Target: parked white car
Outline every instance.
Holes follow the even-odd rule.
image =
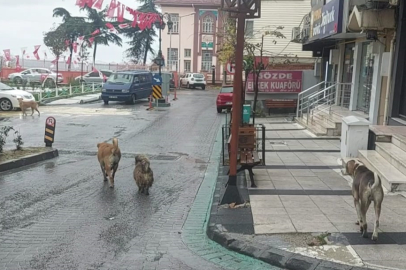
[[[205,90],[206,84],[205,77],[203,74],[197,73],[186,73],[184,77],[181,80],[181,86],[187,86],[185,87],[194,89],[196,87],[201,87],[201,89]]]
[[[26,80],[30,82],[39,83],[43,81],[44,79],[49,80],[51,80],[48,82],[55,82],[56,77],[59,77],[58,78],[58,83],[62,83],[63,81],[63,77],[59,72],[57,76],[56,73],[48,69],[44,68],[30,68],[20,72],[18,72],[9,74],[8,79],[13,81],[13,82],[17,84],[21,84],[24,80]]]
[[[19,108],[19,103],[17,99],[19,98],[23,98],[25,100],[34,100],[35,102],[35,98],[31,93],[21,90],[13,89],[13,88],[5,84],[0,82],[0,110],[5,111],[9,111],[14,109]]]
[[[105,82],[110,76],[113,72],[114,71],[108,70],[101,70],[98,72],[93,71],[83,75],[83,77],[81,76],[76,77],[75,80],[76,80],[82,83],[89,84],[96,83],[100,84]]]

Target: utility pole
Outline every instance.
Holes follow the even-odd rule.
[[[221,7],[223,11],[229,12],[230,17],[237,18],[237,43],[235,53],[235,71],[233,87],[233,105],[232,112],[231,135],[229,168],[230,168],[226,191],[220,204],[228,204],[233,203],[240,204],[242,201],[237,185],[237,169],[238,141],[239,129],[241,122],[242,114],[242,109],[241,105],[242,101],[242,83],[244,44],[244,38],[245,22],[246,18],[256,18],[260,17],[260,8],[261,0],[237,0],[233,2],[226,0],[221,0]]]

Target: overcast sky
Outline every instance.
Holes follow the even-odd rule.
[[[61,18],[52,18],[53,9],[57,7],[62,7],[68,10],[74,16],[80,15],[84,16],[85,14],[80,12],[79,7],[75,5],[76,0],[0,0],[0,56],[4,49],[11,49],[11,55],[21,55],[21,47],[27,47],[28,54],[32,54],[35,45],[42,45],[39,51],[42,60],[44,56],[44,50],[46,50],[49,59],[52,55],[43,43],[43,34],[51,29],[54,23],[57,25],[61,23]],[[113,46],[98,46],[97,51],[96,62],[111,62],[120,63],[125,60],[123,52],[128,48],[126,41],[123,37],[123,47]],[[120,2],[134,9],[138,6],[137,0],[120,0]],[[130,15],[127,11],[124,18],[131,19]],[[105,7],[111,0],[104,0]],[[155,42],[154,47],[158,47],[157,42]]]

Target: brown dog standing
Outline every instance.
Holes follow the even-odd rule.
[[[113,137],[113,144],[105,143],[97,143],[98,151],[98,160],[100,164],[104,179],[106,182],[108,176],[109,181],[109,185],[112,189],[114,186],[114,179],[116,171],[117,171],[119,162],[121,158],[121,152],[118,146],[118,139]]]
[[[25,101],[21,98],[17,98],[17,99],[19,103],[20,108],[22,111],[24,113],[22,114],[27,116],[26,110],[29,108],[31,108],[32,112],[31,117],[34,113],[34,109],[35,110],[39,113],[37,114],[40,115],[40,113],[38,109],[38,104],[37,102],[33,100]]]
[[[150,167],[150,162],[147,156],[143,155],[137,155],[135,158],[135,168],[133,173],[134,179],[139,189],[139,193],[144,193],[144,190],[146,195],[149,195],[149,189],[152,185],[154,181],[153,171]]]
[[[366,214],[371,203],[371,201],[374,201],[375,217],[375,222],[374,231],[372,236],[372,240],[376,241],[378,238],[379,221],[384,194],[380,179],[378,175],[370,170],[364,165],[358,161],[354,160],[351,160],[346,163],[346,172],[353,177],[352,193],[354,200],[354,202],[358,217],[358,223],[363,237],[368,237],[367,232],[367,225]]]

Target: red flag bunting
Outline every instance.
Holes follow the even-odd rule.
[[[59,58],[58,56],[57,58],[50,63],[55,64],[58,62]]]
[[[7,50],[3,50],[5,57],[6,61],[10,61],[11,59],[10,49],[5,49]]]
[[[95,31],[90,34],[93,36],[94,36],[100,33],[100,29],[96,29]]]
[[[98,1],[94,4],[93,8],[101,10],[100,9],[102,8],[103,2],[105,0],[96,0]]]
[[[124,20],[125,5],[120,3],[120,2],[117,3],[118,7],[117,16],[117,21],[119,22],[123,22]]]
[[[92,37],[88,39],[89,43],[89,47],[92,47],[92,45],[94,41],[94,39],[96,38]]]
[[[111,32],[117,33],[118,32],[114,26],[110,23],[106,23],[106,25],[109,29]]]
[[[117,6],[116,0],[112,0],[109,6],[107,13],[107,17],[112,18],[115,16],[115,11],[118,5]]]
[[[117,26],[121,29],[129,28],[130,26],[130,24],[126,23],[124,24],[120,24]]]

